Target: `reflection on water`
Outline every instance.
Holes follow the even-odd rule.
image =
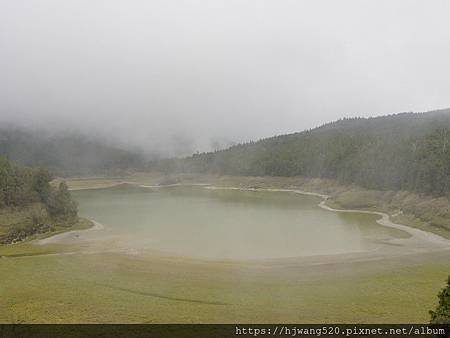
[[[351,213],[345,214],[331,212],[320,209],[317,205],[319,198],[283,192],[264,192],[221,190],[210,190],[199,187],[180,187],[152,189],[123,186],[109,189],[74,191],[74,196],[79,201],[80,215],[94,219],[106,225],[106,230],[92,234],[99,239],[113,240],[123,247],[136,250],[154,250],[177,255],[218,259],[251,259],[274,258],[345,253],[370,250],[377,248],[382,240],[405,235],[400,231],[380,226],[374,222],[377,216]]]

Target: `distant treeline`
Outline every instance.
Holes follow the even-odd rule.
[[[345,184],[356,184],[370,189],[391,190],[409,190],[438,195],[448,195],[450,186],[450,109],[423,113],[405,113],[373,118],[354,118],[344,119],[310,130],[293,134],[279,136],[239,145],[220,151],[199,154],[183,159],[174,159],[151,162],[148,168],[168,173],[179,172],[207,173],[227,175],[276,176],[300,176],[336,179]]]
[[[31,130],[18,128],[5,128],[0,128],[0,155],[20,164],[30,166],[44,166],[53,174],[61,176],[103,175],[120,174],[142,169],[144,165],[144,160],[139,154],[112,146],[93,137],[89,139],[82,135],[77,134],[48,136]]]
[[[0,208],[7,207],[23,207],[35,203],[39,203],[45,206],[46,211],[46,215],[36,215],[34,222],[39,223],[45,218],[49,217],[54,221],[64,224],[72,224],[78,220],[77,211],[77,205],[70,195],[66,185],[63,181],[58,188],[51,188],[50,183],[51,177],[47,170],[43,168],[32,168],[20,166],[10,162],[5,157],[0,157]]]

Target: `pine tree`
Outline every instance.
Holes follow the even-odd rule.
[[[440,291],[438,295],[439,300],[439,304],[435,311],[430,311],[431,319],[431,324],[450,324],[450,275],[447,281],[447,286]]]
[[[70,223],[74,223],[78,219],[77,214],[78,211],[77,204],[71,197],[67,186],[65,182],[61,182],[58,189],[49,196],[47,206],[50,216],[56,220],[62,221]]]

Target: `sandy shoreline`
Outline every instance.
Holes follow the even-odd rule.
[[[432,242],[441,245],[445,246],[450,248],[450,240],[447,239],[436,234],[419,229],[404,225],[392,222],[389,215],[383,212],[371,211],[352,209],[335,209],[330,207],[326,205],[326,200],[324,200],[318,205],[323,209],[335,212],[356,213],[372,214],[382,216],[376,222],[381,225],[401,230],[406,232],[410,234],[413,239]],[[411,240],[409,239],[395,239],[398,241]]]
[[[406,243],[411,244],[415,242],[414,244],[424,243],[428,243],[432,245],[435,245],[441,248],[450,249],[450,240],[433,233],[405,225],[395,223],[390,220],[390,216],[386,213],[375,211],[352,209],[337,209],[327,206],[326,202],[330,196],[328,195],[294,189],[245,188],[233,187],[222,187],[208,186],[207,189],[218,190],[222,189],[227,190],[258,191],[285,192],[289,192],[322,198],[322,201],[317,205],[322,209],[334,212],[371,214],[381,216],[381,218],[376,221],[378,224],[400,230],[408,233],[412,237],[404,239],[394,239],[389,242],[396,242],[402,244]]]
[[[104,229],[104,225],[100,223],[93,220],[89,220],[95,225],[93,227],[86,229],[77,230],[73,230],[57,234],[40,240],[35,241],[34,244],[39,245],[43,245],[60,243],[69,238],[72,238],[77,237],[81,234],[84,234],[91,231],[95,231]]]

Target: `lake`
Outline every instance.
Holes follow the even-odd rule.
[[[360,322],[369,323],[428,322],[428,310],[435,307],[437,291],[444,286],[450,268],[448,247],[418,235],[410,237],[406,232],[376,224],[376,215],[355,213],[338,213],[318,208],[319,198],[287,192],[212,190],[201,187],[139,188],[130,184],[106,189],[73,191],[73,195],[79,202],[80,214],[105,224],[89,230],[67,232],[46,239],[50,243],[29,242],[0,247],[0,322],[13,323],[223,323],[250,322],[254,323],[295,322],[318,323],[325,321],[339,323]]]
[[[73,191],[73,195],[79,203],[80,215],[97,221],[105,225],[105,230],[89,233],[90,240],[108,241],[121,248],[133,250],[137,253],[156,252],[163,254],[187,257],[214,259],[266,259],[321,255],[329,255],[368,251],[380,248],[385,240],[408,235],[402,231],[378,225],[375,221],[378,216],[354,213],[343,214],[327,211],[318,207],[319,198],[287,192],[224,190],[214,190],[203,187],[180,187],[146,188],[127,186],[120,186],[115,188]]]

